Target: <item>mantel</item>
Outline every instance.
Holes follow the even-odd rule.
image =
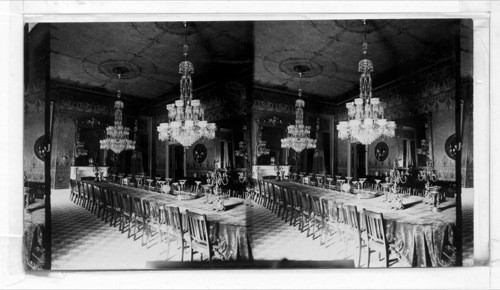
[[[252,169],[252,174],[253,178],[261,179],[265,176],[276,176],[276,172],[275,169],[276,165],[254,165]],[[286,176],[288,174],[290,169],[290,165],[279,165],[280,169],[284,171]]]

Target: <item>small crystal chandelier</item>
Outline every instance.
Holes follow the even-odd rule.
[[[262,155],[267,155],[270,153],[270,149],[266,148],[267,142],[262,140],[262,129],[259,125],[257,133],[257,148],[256,156],[258,157]]]
[[[302,72],[299,72],[299,89],[298,94],[299,98],[297,99],[295,104],[296,110],[296,116],[295,125],[289,125],[287,129],[288,134],[287,138],[281,139],[281,148],[292,148],[295,152],[299,153],[306,149],[312,149],[316,148],[316,140],[309,137],[311,127],[303,125],[303,119],[305,102],[302,99],[302,93],[301,84]]]
[[[117,154],[125,150],[134,150],[136,142],[128,139],[130,129],[127,127],[123,127],[122,122],[122,116],[123,118],[122,110],[125,104],[120,100],[121,96],[121,90],[119,89],[117,94],[118,100],[114,102],[115,114],[114,126],[108,126],[106,129],[106,138],[100,141],[100,148],[105,150],[110,149]],[[118,77],[120,86],[121,75],[119,72]]]
[[[364,58],[358,63],[358,71],[361,72],[360,81],[360,97],[355,99],[354,102],[350,102],[346,104],[348,111],[348,121],[342,121],[336,126],[339,133],[339,138],[344,139],[348,139],[355,142],[357,141],[365,145],[369,145],[378,138],[382,136],[395,137],[395,129],[396,125],[394,121],[388,121],[384,117],[384,109],[382,104],[378,98],[372,98],[372,87],[371,72],[373,72],[373,65],[372,61],[366,58],[368,45],[366,39],[366,30],[365,32],[363,50]],[[363,20],[363,24],[366,25],[366,20]]]
[[[183,48],[184,61],[179,64],[179,72],[182,76],[180,82],[180,99],[166,106],[168,113],[168,122],[160,124],[157,128],[159,135],[159,140],[164,141],[171,140],[175,140],[185,147],[189,147],[194,143],[201,138],[213,139],[215,136],[216,125],[208,122],[204,120],[204,110],[201,105],[200,100],[193,99],[193,94],[191,74],[194,73],[194,66],[191,62],[187,60],[188,51],[189,47],[187,43],[187,25],[184,21],[184,26],[186,30],[185,41]]]
[[[248,159],[247,150],[248,139],[247,134],[247,125],[243,126],[243,132],[244,136],[243,138],[244,140],[239,142],[239,149],[235,150],[235,156],[242,157],[245,159]]]

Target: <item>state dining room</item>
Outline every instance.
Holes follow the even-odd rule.
[[[353,19],[349,20],[135,22],[29,23],[25,24],[24,79],[24,257],[26,270],[84,270],[220,268],[302,267],[353,268],[449,267],[473,265],[473,144],[472,19]]]

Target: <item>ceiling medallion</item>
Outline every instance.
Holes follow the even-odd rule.
[[[342,121],[337,125],[338,135],[340,139],[346,139],[366,145],[370,144],[381,136],[394,137],[396,125],[394,121],[387,121],[384,116],[384,107],[378,98],[372,98],[372,87],[371,72],[373,72],[373,64],[371,60],[367,59],[367,50],[368,46],[366,42],[366,33],[363,45],[363,53],[364,57],[358,64],[358,71],[361,72],[360,81],[360,96],[353,101],[346,104],[348,112],[348,121]],[[366,25],[366,20],[362,22]]]
[[[82,68],[88,75],[96,79],[107,81],[111,78],[116,78],[116,74],[121,74],[121,79],[124,80],[137,78],[143,76],[151,76],[157,74],[157,67],[149,60],[145,57],[128,52],[111,50],[107,50],[94,53],[86,57],[82,61]]]
[[[318,54],[317,52],[306,50],[293,50],[278,50],[266,55],[263,59],[263,66],[266,71],[272,75],[284,80],[288,80],[292,77],[297,77],[296,67],[306,67],[310,69],[302,73],[302,78],[311,78],[315,77],[329,79],[335,75],[338,71],[337,64],[328,57],[322,54]]]
[[[189,47],[187,43],[187,23],[183,22],[186,30],[185,41],[183,48],[184,61],[179,64],[179,72],[182,76],[180,82],[180,99],[171,104],[166,105],[168,112],[168,122],[162,123],[156,128],[159,133],[159,140],[163,141],[172,140],[179,142],[182,146],[186,147],[190,146],[201,138],[214,139],[216,127],[215,123],[208,123],[204,118],[204,109],[199,99],[193,99],[193,95],[192,80],[191,76],[194,72],[194,66],[191,62],[187,60],[188,51]]]

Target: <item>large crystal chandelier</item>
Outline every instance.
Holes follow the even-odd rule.
[[[364,58],[358,63],[358,71],[361,72],[360,81],[360,96],[353,101],[346,104],[348,112],[348,121],[342,121],[336,126],[339,133],[339,138],[346,139],[366,145],[370,144],[381,136],[394,137],[396,125],[394,121],[388,121],[384,117],[384,109],[382,104],[378,98],[372,98],[372,87],[371,72],[373,72],[373,64],[371,60],[367,59],[367,50],[366,31],[365,33],[363,47],[363,52]],[[363,20],[363,24],[366,25],[366,20]]]
[[[114,104],[115,112],[114,117],[115,117],[113,126],[108,126],[106,129],[106,138],[100,141],[100,148],[105,150],[110,149],[117,154],[125,150],[135,150],[135,141],[128,139],[130,128],[122,126],[122,121],[123,115],[122,110],[125,104],[120,100],[121,96],[121,90],[119,89],[117,94],[118,100]],[[121,75],[119,72],[118,76],[119,82],[120,85]]]
[[[257,145],[256,156],[258,157],[262,155],[267,155],[270,153],[270,149],[266,148],[267,144],[267,141],[263,141],[262,138],[262,129],[259,125],[258,127],[257,136]]]
[[[296,118],[295,125],[289,125],[287,129],[288,133],[287,137],[281,140],[281,148],[291,148],[298,153],[302,152],[305,149],[312,149],[316,148],[316,140],[309,137],[310,133],[310,126],[305,126],[303,123],[303,119],[305,102],[301,99],[302,95],[301,83],[302,73],[303,72],[299,72],[299,89],[298,94],[299,98],[297,99],[295,104],[296,110]]]
[[[180,82],[180,99],[166,106],[168,113],[168,122],[160,124],[157,128],[159,135],[159,140],[163,141],[170,140],[175,140],[185,147],[189,147],[194,143],[201,138],[211,139],[215,137],[216,124],[208,122],[204,120],[204,110],[199,100],[193,98],[193,94],[191,74],[194,73],[194,65],[189,61],[187,61],[188,50],[187,37],[187,25],[184,21],[184,26],[186,30],[185,41],[183,48],[183,53],[185,60],[179,64],[179,72],[182,76]]]

